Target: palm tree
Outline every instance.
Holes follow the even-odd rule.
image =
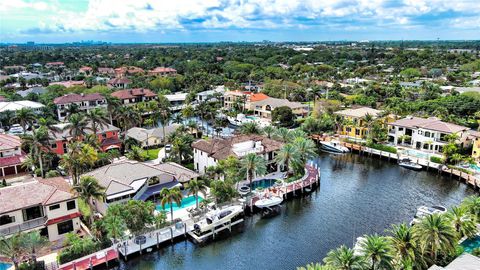
[[[276,131],[275,127],[271,126],[267,126],[263,128],[263,132],[267,137],[267,138],[271,139],[273,135],[274,135]]]
[[[366,264],[363,258],[359,256],[355,255],[354,250],[347,247],[343,245],[338,248],[330,251],[329,251],[327,255],[324,259],[324,263],[328,266],[330,266],[334,269],[343,270],[359,270],[363,269]]]
[[[390,235],[391,233],[390,239],[394,253],[397,257],[396,260],[400,267],[404,267],[401,269],[408,269],[408,266],[417,266],[414,268],[418,268],[427,267],[417,247],[413,236],[413,232],[412,227],[410,227],[404,223],[398,225],[393,225],[389,231]]]
[[[57,133],[61,132],[61,130],[58,126],[54,125],[57,123],[55,121],[50,118],[40,118],[37,123],[38,123],[39,127],[43,127],[48,130],[49,133],[53,136]]]
[[[33,231],[24,235],[24,240],[23,238],[25,248],[26,248],[30,255],[32,261],[35,266],[36,264],[36,251],[41,248],[47,245],[48,241],[45,237],[41,236],[39,231]]]
[[[438,214],[433,214],[422,219],[421,222],[414,226],[414,237],[422,251],[429,254],[431,263],[435,263],[437,259],[438,254],[449,254],[454,251],[458,239],[454,228],[446,215]]]
[[[140,124],[141,122],[141,114],[137,111],[127,107],[121,106],[122,107],[117,107],[114,112],[114,118],[117,122],[119,126],[122,130],[124,132],[126,131],[130,128]]]
[[[462,203],[462,207],[465,207],[467,210],[469,212],[476,217],[477,220],[480,220],[480,197],[478,196],[469,196],[471,197],[467,197]]]
[[[199,180],[192,180],[188,183],[187,183],[186,187],[189,191],[188,190],[188,195],[194,195],[196,199],[196,208],[200,207],[199,206],[199,203],[198,198],[199,200],[198,192],[202,193],[205,198],[206,196],[206,194],[207,188],[203,181]]]
[[[182,135],[178,136],[178,134],[173,141],[172,144],[171,155],[177,157],[177,161],[180,165],[185,159],[187,159],[192,156],[192,151],[191,144],[193,140],[191,135]]]
[[[292,169],[299,166],[301,158],[296,147],[292,144],[285,144],[277,153],[276,157],[275,155],[275,160],[277,164],[281,165],[287,171],[287,175],[291,175]]]
[[[79,183],[77,185],[73,186],[72,190],[76,192],[79,196],[82,199],[88,204],[92,213],[93,213],[93,204],[94,204],[93,200],[103,200],[105,197],[105,188],[99,184],[97,179],[91,176],[82,176]],[[93,215],[90,215],[90,224],[93,224]]]
[[[50,149],[50,144],[49,139],[48,132],[45,127],[40,127],[36,132],[31,135],[25,136],[22,142],[30,148],[30,153],[33,159],[37,159],[39,163],[40,167],[41,175],[42,179],[44,177],[43,162],[43,154],[45,149]]]
[[[111,215],[106,215],[105,219],[103,221],[103,226],[106,232],[107,232],[107,236],[112,239],[113,239],[114,244],[118,239],[121,239],[125,234],[126,229],[127,231],[127,227],[125,222],[121,216],[119,215],[109,214]]]
[[[0,255],[6,257],[10,258],[14,265],[14,269],[18,269],[19,263],[19,261],[25,251],[24,241],[24,237],[23,233],[20,232],[8,238],[3,238],[5,237],[0,238]]]
[[[335,270],[334,268],[327,265],[322,265],[318,263],[310,263],[312,264],[308,264],[304,267],[297,267],[297,270]]]
[[[248,123],[244,123],[240,128],[240,133],[243,134],[260,134],[262,133],[262,129],[259,127],[257,123],[253,122],[246,122]]]
[[[99,108],[95,108],[87,112],[86,116],[87,120],[91,123],[91,128],[94,134],[97,135],[97,132],[99,128],[107,126],[109,121],[106,114],[104,109]]]
[[[276,138],[281,141],[285,143],[290,141],[292,136],[291,135],[290,131],[286,128],[282,127],[276,130],[275,137]]]
[[[78,105],[74,103],[72,104],[71,104],[65,108],[65,111],[67,116],[67,120],[69,120],[70,116],[72,116],[72,115],[80,113],[80,109]]]
[[[244,156],[240,162],[242,172],[246,175],[246,179],[250,182],[250,186],[252,186],[252,182],[254,178],[255,177],[259,175],[264,175],[267,171],[266,162],[264,158],[254,153],[250,153],[245,156]]]
[[[174,201],[180,208],[182,201],[182,194],[179,188],[175,187],[171,189],[163,188],[160,193],[161,200],[160,202],[163,209],[165,209],[165,205],[169,203],[171,216],[171,221],[173,221],[173,205]]]
[[[375,120],[372,114],[367,113],[362,119],[361,126],[367,129],[368,135],[368,139],[371,133],[371,128]]]
[[[94,165],[98,158],[98,154],[92,146],[79,142],[75,142],[68,143],[68,152],[62,156],[60,162],[60,166],[61,166],[70,173],[71,177],[72,177],[73,185],[77,185],[80,175],[86,170]]]
[[[109,115],[110,123],[111,124],[113,125],[113,114],[116,110],[117,108],[121,107],[122,103],[123,102],[119,99],[110,95],[105,95],[105,98],[107,102],[107,111]]]
[[[37,117],[31,108],[22,108],[19,110],[17,110],[14,116],[10,121],[13,125],[13,123],[18,123],[23,129],[23,133],[25,136],[26,132],[27,126],[31,126],[35,121]]]
[[[467,211],[467,209],[463,207],[458,207],[454,206],[447,214],[448,219],[449,218],[458,234],[458,238],[463,238],[461,237],[466,236],[470,238],[474,237],[477,232],[475,217]]]
[[[163,95],[159,95],[158,108],[159,111],[157,112],[158,116],[158,118],[162,126],[164,137],[166,137],[165,126],[167,126],[171,118],[170,103],[168,99],[164,96]]]
[[[74,139],[79,140],[79,139],[87,134],[86,131],[88,128],[88,121],[85,116],[86,115],[82,114],[78,113],[79,114],[74,114],[70,115],[69,119],[69,123],[65,125],[64,130],[68,130],[70,137],[71,135]]]
[[[293,145],[297,150],[300,156],[300,162],[303,166],[310,159],[314,158],[316,155],[316,147],[315,143],[311,140],[304,137],[298,137],[293,141]]]
[[[148,157],[147,153],[141,148],[137,146],[132,146],[130,150],[126,153],[126,157],[129,159],[139,161],[144,161],[149,158]]]
[[[382,269],[392,269],[392,262],[393,258],[392,254],[391,245],[388,238],[376,234],[374,235],[370,235],[366,237],[364,242],[361,245],[362,252],[365,257],[370,260],[371,264],[371,270]]]

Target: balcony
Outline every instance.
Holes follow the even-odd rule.
[[[13,225],[12,226],[1,229],[0,230],[0,237],[9,235],[17,233],[23,231],[25,231],[33,229],[44,226],[47,220],[47,216],[39,218],[31,220],[30,220],[21,224]]]

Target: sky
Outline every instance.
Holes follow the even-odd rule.
[[[0,0],[0,43],[22,43],[28,41],[34,41],[38,43],[61,43],[85,40],[94,40],[118,43],[148,43],[242,41],[323,41],[346,40],[449,40],[480,39],[480,0],[228,0]]]

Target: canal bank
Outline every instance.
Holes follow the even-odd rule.
[[[425,205],[443,204],[447,207],[458,203],[465,197],[475,194],[474,190],[461,183],[432,172],[408,170],[391,163],[374,158],[353,154],[339,155],[321,154],[316,161],[322,173],[321,187],[308,196],[288,201],[282,204],[282,215],[269,219],[261,219],[259,215],[246,218],[244,231],[201,247],[187,241],[182,241],[154,252],[133,258],[126,263],[122,262],[118,269],[148,270],[153,269],[214,269],[220,267],[224,269],[293,269],[298,266],[315,261],[321,261],[328,251],[343,244],[351,246],[357,236],[376,232],[381,233],[393,223],[409,222],[418,206]]]

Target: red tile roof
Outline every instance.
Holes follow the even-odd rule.
[[[106,74],[114,74],[115,72],[116,71],[112,68],[104,67],[99,67],[98,70],[99,73]]]
[[[261,93],[257,93],[255,94],[251,94],[250,97],[250,101],[252,102],[264,100],[268,98],[269,98],[269,96],[265,94]]]
[[[55,66],[65,65],[64,64],[64,62],[63,62],[57,61],[59,62],[47,62],[46,65]]]
[[[23,154],[21,155],[17,155],[8,157],[4,157],[0,158],[0,168],[3,167],[9,167],[22,164],[23,160],[25,159],[25,155]]]
[[[13,149],[21,146],[21,141],[20,137],[12,135],[6,134],[0,134],[0,150],[4,150]]]
[[[92,68],[87,66],[84,66],[80,68],[79,71],[92,71],[93,69]]]
[[[155,97],[156,95],[154,92],[149,89],[139,88],[135,88],[137,89],[128,89],[116,91],[111,94],[111,96],[116,97],[120,99],[128,99],[137,97],[141,96],[150,97]]]
[[[55,104],[66,104],[75,102],[88,101],[102,100],[105,99],[101,94],[97,93],[93,93],[91,94],[67,94],[63,96],[55,98],[54,101]]]
[[[148,71],[151,73],[170,73],[177,72],[177,70],[172,68],[164,67],[156,67],[155,69]]]
[[[108,81],[108,84],[112,85],[117,84],[130,84],[132,81],[130,79],[122,77],[123,78],[114,78]]]

